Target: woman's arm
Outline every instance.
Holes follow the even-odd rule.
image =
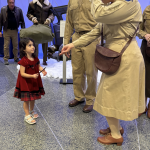
[[[90,44],[95,40],[101,36],[100,33],[101,35],[102,24],[100,23],[98,23],[95,27],[94,29],[80,37],[79,39],[73,42],[74,47],[84,47]]]
[[[20,66],[20,73],[22,77],[27,78],[35,78],[35,80],[38,76],[38,74],[34,74],[32,75],[25,73],[25,67],[21,65]]]
[[[99,22],[107,24],[117,24],[129,21],[131,20],[132,21],[137,19],[137,23],[140,19],[142,21],[140,14],[142,14],[141,8],[139,2],[135,0],[134,1],[130,1],[128,2],[124,0],[117,0],[111,4],[109,5],[104,5],[104,3],[100,0],[93,0],[91,1],[92,3],[91,8],[91,12],[94,18],[97,22]],[[138,18],[139,17],[141,18]]]
[[[86,34],[85,34],[82,36],[77,40],[72,43],[65,45],[62,49],[60,54],[58,55],[62,55],[65,54],[69,59],[70,55],[69,51],[74,47],[84,47],[88,45],[93,42],[93,41],[99,37],[100,37],[101,30],[102,28],[102,24],[98,23],[95,28]]]

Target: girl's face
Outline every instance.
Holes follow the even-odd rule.
[[[102,2],[106,4],[110,2],[112,2],[113,4],[114,0],[102,0]]]
[[[25,54],[31,55],[35,52],[35,48],[33,43],[34,42],[30,41],[29,42],[26,46],[25,52],[27,53]]]

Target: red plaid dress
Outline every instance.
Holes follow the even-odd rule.
[[[41,95],[44,95],[45,93],[42,83],[41,76],[39,75],[37,79],[31,78],[25,78],[21,76],[20,72],[19,70],[18,77],[14,94],[14,97],[22,99],[20,100],[23,101],[29,101],[36,100],[41,98]],[[25,68],[25,73],[30,74],[40,73],[39,72],[39,59],[37,57],[33,59],[35,60],[33,61],[29,60],[27,57],[23,57],[18,63],[20,65],[24,66]]]

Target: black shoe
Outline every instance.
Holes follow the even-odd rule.
[[[10,65],[9,64],[8,60],[4,60],[4,64],[6,65]]]
[[[45,63],[43,60],[43,65],[47,65],[47,64],[46,60]]]
[[[15,62],[19,62],[19,58],[18,58],[13,61]]]

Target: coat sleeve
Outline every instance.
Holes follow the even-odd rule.
[[[101,36],[102,24],[100,23],[98,23],[95,27],[94,29],[80,37],[79,39],[73,42],[73,43],[76,48],[80,47],[84,47],[90,44],[95,40]]]
[[[141,24],[140,23],[139,32],[138,31],[137,35],[140,39],[144,39],[146,37],[144,37],[147,33],[147,32],[143,30],[145,29],[144,25],[145,19],[144,21],[145,10],[143,13],[143,20]]]
[[[54,16],[54,12],[53,14],[54,11],[52,5],[49,10],[49,14],[48,17],[51,21],[52,22],[53,22],[55,17]]]
[[[27,13],[27,16],[30,21],[32,21],[32,19],[36,16],[32,15],[34,14],[34,10],[32,8],[30,2],[29,5]]]
[[[135,16],[141,9],[139,2],[135,0],[133,1],[117,0],[111,4],[109,5],[104,5],[104,3],[100,0],[91,0],[92,4],[91,5],[91,12],[94,18],[97,22],[99,22],[107,24],[117,24],[125,22],[132,20],[134,20]],[[137,20],[139,20],[138,18]],[[142,18],[141,19],[142,21]]]
[[[70,10],[70,1],[69,1],[67,10],[66,21],[65,28],[64,41],[64,45],[69,44],[70,43],[70,39],[73,33],[74,29],[71,17]]]
[[[21,24],[21,28],[25,28],[25,23],[23,13],[21,9],[20,10],[20,19],[19,24]]]

